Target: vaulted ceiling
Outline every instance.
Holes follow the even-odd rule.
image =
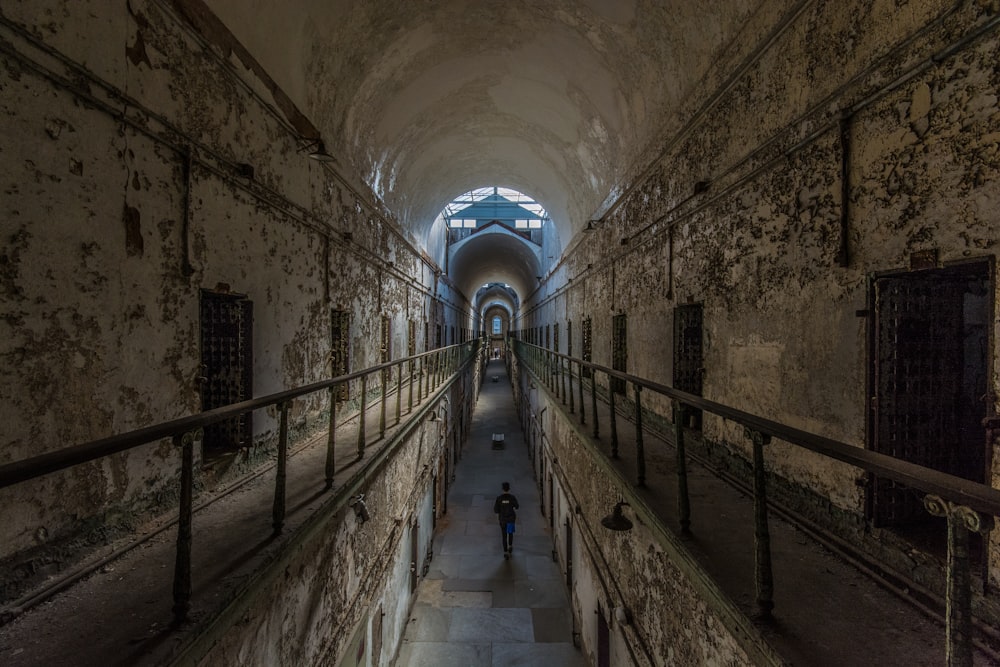
[[[564,245],[592,218],[598,216],[658,152],[668,123],[710,65],[762,0],[502,0],[206,0],[210,7],[320,130],[329,150],[371,187],[418,243],[426,244],[435,217],[450,200],[475,187],[498,185],[522,191],[545,205]],[[452,274],[474,274],[478,283],[460,284],[469,296],[486,281],[514,282],[498,260],[488,276],[475,267],[451,266]]]

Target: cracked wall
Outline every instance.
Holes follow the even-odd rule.
[[[572,320],[575,351],[581,349],[583,319],[592,317],[594,362],[611,366],[612,315],[628,315],[628,372],[669,385],[673,378],[673,310],[680,305],[699,302],[704,308],[704,395],[712,400],[863,448],[868,446],[869,282],[882,273],[909,270],[914,253],[930,252],[939,267],[971,260],[996,261],[1000,188],[1000,72],[995,65],[998,36],[995,2],[905,2],[865,0],[849,4],[806,3],[783,24],[777,21],[776,4],[762,11],[746,28],[746,35],[765,35],[771,25],[783,25],[756,54],[753,42],[737,44],[705,79],[705,87],[687,103],[658,160],[630,187],[598,228],[559,267],[563,281],[534,298],[518,328]],[[767,451],[768,468],[798,488],[796,501],[825,523],[854,532],[865,515],[867,481],[861,471],[777,441]],[[706,415],[703,434],[745,460],[751,451],[740,427]],[[995,278],[990,299],[992,310],[988,415],[997,411],[998,304]],[[846,263],[841,255],[842,171],[847,156]],[[669,419],[668,402],[648,396],[644,406]],[[1000,553],[995,543],[991,552],[991,579],[997,582]],[[903,559],[893,563],[920,579],[919,567]],[[840,121],[848,116],[845,145]],[[875,529],[877,541],[889,537]]]
[[[303,119],[282,112],[278,92],[232,56],[221,33],[198,33],[175,13],[175,4],[141,1],[117,3],[120,11],[110,13],[104,3],[42,2],[3,8],[0,30],[10,47],[0,60],[0,131],[3,135],[0,283],[3,290],[0,417],[7,426],[0,444],[0,463],[9,463],[200,411],[201,339],[199,300],[202,289],[243,294],[254,303],[253,380],[255,397],[330,377],[331,310],[351,310],[350,371],[380,362],[378,323],[382,314],[390,317],[392,359],[407,354],[410,319],[415,321],[415,351],[429,349],[422,324],[449,326],[469,316],[465,298],[438,279],[437,269],[350,180],[305,157],[297,127]],[[172,509],[180,458],[169,442],[162,440],[0,491],[6,519],[0,534],[6,577],[0,583],[4,599],[13,599],[43,577],[66,568],[80,556],[135,528],[153,513]],[[239,449],[228,472],[199,475],[198,484],[211,486],[269,456],[275,441],[276,411],[265,409],[254,414],[254,441]],[[302,433],[324,426],[329,405],[324,392],[294,403],[292,423]],[[346,415],[357,403],[345,402],[341,408]]]

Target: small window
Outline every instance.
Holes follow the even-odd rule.
[[[500,317],[496,315],[493,319],[492,327],[494,336],[501,334],[502,321]]]

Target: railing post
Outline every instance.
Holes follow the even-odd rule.
[[[560,382],[560,395],[563,405],[565,405],[567,401],[566,398],[566,379],[565,360],[561,358],[559,359],[560,366],[559,374]]]
[[[397,365],[397,385],[396,394],[397,398],[396,403],[395,424],[398,425],[401,420],[401,405],[402,397],[403,375],[403,363],[399,362]]]
[[[419,400],[421,403],[428,394],[429,396],[429,373],[427,369],[427,360],[429,359],[429,355],[420,357],[420,376],[418,380],[419,383],[418,388],[420,393]]]
[[[556,398],[559,398],[559,378],[558,367],[559,359],[555,352],[549,352],[550,362],[551,385],[552,391]]]
[[[575,414],[575,408],[574,391],[572,386],[573,380],[573,364],[570,360],[568,369],[569,377],[569,414]],[[582,362],[578,362],[578,370],[582,378],[583,367]]]
[[[615,402],[615,393],[612,387],[613,384],[611,376],[609,374],[608,395],[609,413],[611,436],[611,452],[610,457],[613,459],[619,459],[619,444],[617,428],[617,420]]]
[[[292,402],[284,402],[279,405],[280,416],[279,425],[279,439],[278,444],[274,498],[272,516],[272,524],[274,535],[280,534],[284,522],[285,514],[288,432],[288,412]]]
[[[386,427],[387,399],[387,386],[389,381],[388,377],[389,373],[388,369],[382,369],[380,372],[380,389],[381,395],[379,421],[379,439],[384,438]]]
[[[335,469],[336,418],[337,398],[341,386],[337,385],[330,388],[330,409],[325,469],[326,490],[333,488]]]
[[[759,613],[762,618],[769,619],[773,608],[773,580],[766,494],[766,473],[764,465],[763,447],[770,443],[771,436],[767,434],[747,428],[744,435],[753,441],[754,504],[755,532],[755,576],[757,595],[757,602]]]
[[[972,667],[973,663],[969,546],[969,532],[986,533],[993,528],[993,517],[981,514],[968,507],[953,503],[935,495],[928,494],[924,498],[925,507],[932,516],[947,517],[946,624],[946,667]]]
[[[680,527],[683,534],[690,534],[690,509],[684,435],[684,425],[687,413],[685,406],[679,401],[674,400],[673,404],[674,412],[674,431],[678,485],[677,489],[678,515]]]
[[[173,446],[181,448],[181,462],[179,500],[179,513],[173,586],[173,624],[176,628],[186,622],[190,608],[191,588],[192,517],[193,509],[193,455],[194,441],[202,438],[202,429],[173,436]]]
[[[634,386],[635,398],[635,419],[636,441],[637,471],[637,487],[645,487],[645,476],[646,472],[644,446],[644,439],[642,422],[641,387],[637,382]]]
[[[411,359],[408,363],[409,378],[408,395],[408,407],[407,414],[411,413],[413,409],[413,389],[415,378],[415,370],[416,366],[414,360]]]
[[[593,375],[591,383],[591,406],[593,425],[593,436],[596,440],[600,437],[599,428],[599,419],[597,407],[596,375]]]
[[[357,441],[357,449],[358,459],[363,458],[366,444],[366,417],[367,395],[367,374],[362,376],[361,381],[361,394],[360,398],[358,430]]]

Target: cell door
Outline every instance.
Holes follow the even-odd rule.
[[[253,303],[243,295],[202,290],[200,300],[202,377],[202,410],[209,410],[250,399],[252,395],[253,361],[252,349]],[[212,458],[250,444],[252,437],[252,415],[248,413],[205,427],[203,444],[205,458]]]
[[[410,551],[411,555],[410,576],[410,592],[413,593],[416,591],[418,583],[418,561],[419,557],[418,548],[419,524],[415,519],[412,523],[410,531]]]
[[[592,362],[592,319],[590,317],[583,319],[582,344],[582,360],[586,362]],[[582,372],[583,377],[590,378],[592,372],[590,368],[584,368]]]
[[[702,391],[704,365],[703,354],[703,304],[685,304],[674,308],[673,385],[676,389],[699,396],[703,396]],[[701,421],[701,410],[690,410],[688,426],[699,428]]]
[[[878,278],[874,283],[873,356],[871,409],[872,449],[891,456],[981,483],[986,480],[987,455],[986,434],[982,422],[986,415],[985,397],[989,372],[989,327],[992,320],[990,264],[978,263]],[[877,525],[898,527],[927,521],[920,493],[876,476],[872,486],[872,516]]]
[[[568,588],[572,591],[573,581],[573,535],[571,518],[567,516],[566,523],[565,549],[566,557],[566,583]]]
[[[598,624],[597,631],[597,667],[610,667],[610,637],[608,621],[605,615],[605,610],[599,604],[597,612],[597,620]]]
[[[331,356],[332,376],[337,377],[350,374],[350,357],[349,352],[351,312],[342,310],[333,310],[331,314]],[[340,401],[346,401],[349,397],[349,383],[345,382],[339,385],[336,398]]]
[[[612,329],[612,366],[614,370],[625,372],[627,368],[627,322],[625,313],[613,316]],[[624,380],[613,377],[611,379],[611,390],[617,393],[624,393],[626,390],[626,384]]]

